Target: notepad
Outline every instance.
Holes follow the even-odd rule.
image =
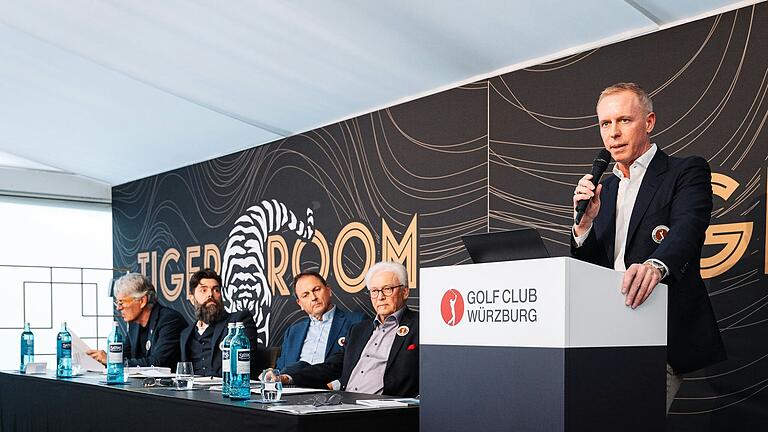
[[[419,399],[411,398],[398,398],[394,399],[365,399],[356,401],[357,404],[375,408],[394,407],[414,406],[420,403]]]

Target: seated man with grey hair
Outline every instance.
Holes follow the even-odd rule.
[[[344,347],[321,363],[306,367],[289,375],[281,374],[281,381],[286,384],[294,384],[307,387],[324,388],[326,384],[338,379],[340,383],[340,390],[362,393],[409,397],[419,396],[419,324],[418,313],[409,309],[405,303],[409,295],[408,277],[404,265],[393,262],[380,262],[369,268],[365,280],[376,316],[358,323],[351,327]]]
[[[123,319],[128,325],[128,333],[124,348],[124,354],[128,366],[157,366],[175,368],[176,364],[180,358],[180,349],[179,340],[181,331],[187,325],[184,319],[176,310],[160,305],[157,301],[157,297],[155,289],[146,277],[138,273],[129,273],[122,277],[116,282],[114,295],[116,310],[120,312]],[[106,364],[106,353],[102,350],[91,350],[86,353],[101,363]]]

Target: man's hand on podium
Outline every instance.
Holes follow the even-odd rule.
[[[625,305],[632,307],[633,310],[646,301],[660,281],[662,275],[660,270],[653,266],[648,264],[636,264],[631,265],[624,274],[621,291],[625,296]]]

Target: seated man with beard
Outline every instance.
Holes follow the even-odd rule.
[[[227,323],[244,322],[245,332],[251,344],[251,373],[255,378],[261,371],[263,366],[258,360],[264,356],[259,355],[260,349],[257,344],[257,329],[250,311],[242,311],[226,313],[221,294],[221,278],[214,270],[206,269],[195,272],[190,279],[189,284],[190,293],[188,298],[194,304],[197,321],[181,332],[181,360],[192,362],[195,375],[210,376],[222,376],[222,357],[220,344],[228,332]]]

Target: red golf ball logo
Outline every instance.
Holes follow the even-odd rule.
[[[462,295],[455,289],[449,289],[443,296],[441,302],[441,314],[445,323],[450,326],[454,326],[458,324],[463,317],[464,309],[464,301]]]

